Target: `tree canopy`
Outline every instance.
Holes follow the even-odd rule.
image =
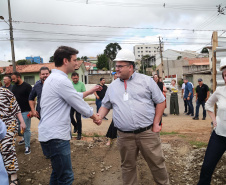
[[[17,63],[16,61],[17,65],[27,65],[32,64],[31,61],[24,59],[20,59],[22,60],[18,60]]]
[[[51,56],[49,60],[49,63],[54,62],[54,56]]]
[[[121,46],[117,43],[111,43],[107,45],[104,51],[104,53],[112,62],[114,60],[119,50],[121,50]]]
[[[202,53],[209,53],[208,49],[207,48],[203,48],[201,52]]]
[[[107,55],[103,54],[101,54],[97,56],[98,60],[97,64],[96,64],[98,69],[104,69],[102,68],[109,69],[108,59]]]

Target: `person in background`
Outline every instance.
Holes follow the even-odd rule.
[[[196,113],[194,118],[192,119],[197,120],[199,120],[199,109],[201,104],[203,108],[203,116],[202,120],[205,120],[206,119],[206,115],[205,104],[208,99],[210,94],[209,89],[209,87],[205,84],[204,84],[202,79],[200,77],[198,80],[199,85],[196,88]]]
[[[0,150],[3,158],[4,164],[5,167],[10,179],[10,185],[13,185],[18,184],[17,171],[19,170],[18,163],[16,155],[16,150],[15,146],[16,136],[18,132],[18,119],[20,122],[20,129],[23,133],[26,127],[23,119],[19,105],[13,93],[9,90],[5,88],[0,87],[0,117],[5,124],[7,130],[6,135],[0,142]],[[0,180],[0,184],[1,184],[2,180],[1,178]]]
[[[50,75],[50,71],[48,67],[41,67],[39,71],[40,80],[36,82],[36,83],[32,89],[32,90],[29,96],[29,103],[31,110],[33,118],[34,117],[38,118],[40,121],[41,116],[40,114],[41,110],[40,105],[42,91],[43,85],[45,81],[48,77]],[[35,103],[36,105],[35,99],[37,96],[37,102],[36,111],[35,108]]]
[[[107,132],[106,137],[109,138],[107,143],[106,144],[107,146],[108,144],[108,146],[113,144],[113,139],[117,138],[117,129],[114,125],[113,118],[112,121]],[[118,77],[117,78],[117,73],[116,72],[112,72],[112,75],[114,75],[114,79],[115,81]]]
[[[31,109],[29,105],[29,96],[32,89],[31,85],[25,82],[21,79],[21,74],[18,72],[13,72],[11,76],[12,80],[14,83],[12,91],[15,96],[18,103],[20,107],[22,115],[26,125],[26,129],[24,133],[25,134],[21,134],[20,127],[18,133],[23,136],[22,140],[17,143],[20,145],[25,144],[25,155],[27,155],[31,153],[30,144],[30,140],[31,134],[30,130],[31,122],[31,118],[27,115],[32,114]],[[19,126],[20,124],[20,119],[19,121]]]
[[[4,84],[3,88],[6,88],[10,90],[11,91],[12,91],[13,85],[11,83],[12,79],[11,81],[11,76],[5,76],[3,79],[3,81],[5,85]]]
[[[184,93],[185,87],[185,83],[183,83],[182,86],[181,91],[182,89],[181,93],[182,91],[181,98],[183,98],[184,102],[184,105],[185,109],[184,113],[188,113],[189,108],[187,102],[188,101],[184,99]],[[190,82],[192,86],[193,92],[194,95],[194,87],[192,83]]]
[[[8,175],[5,168],[2,158],[1,153],[0,156],[0,177],[1,185],[9,185],[8,176]],[[0,119],[0,140],[4,138],[6,134],[6,126],[4,122]]]
[[[189,107],[188,113],[185,115],[191,115],[193,118],[194,114],[194,109],[192,101],[193,97],[193,90],[192,85],[189,81],[188,83],[188,79],[184,79],[185,87],[184,100],[187,100],[187,103]]]
[[[97,111],[98,113],[100,106],[101,108],[101,104],[107,90],[107,86],[105,84],[105,80],[104,78],[100,78],[100,84],[97,85],[99,85],[103,88],[102,89],[101,91],[94,92],[95,97],[96,95],[96,101]],[[107,120],[109,120],[105,117],[102,119]]]
[[[164,88],[164,85],[162,81],[159,80],[163,78],[159,77],[158,73],[157,75],[156,73],[153,77],[153,79],[157,84],[160,89],[165,97],[166,98],[166,96],[167,90],[165,86]],[[163,116],[167,117],[166,116],[168,115],[163,112]],[[166,99],[165,100],[165,109],[166,107]]]
[[[74,126],[74,133],[78,132],[77,139],[77,140],[81,140],[82,130],[82,125],[81,114],[72,107],[71,106],[70,116],[72,125]],[[75,72],[73,72],[71,76],[73,86],[76,90],[78,92],[85,92],[86,90],[85,86],[83,82],[79,81],[79,74]],[[75,113],[76,115],[76,120],[75,122],[74,115]]]
[[[217,87],[216,91],[211,96],[206,103],[206,109],[212,121],[215,128],[214,129],[211,135],[206,151],[203,164],[201,169],[200,178],[198,184],[199,185],[210,185],[211,181],[212,175],[217,164],[226,150],[226,97],[226,58],[220,62],[220,69],[222,72],[222,77],[225,83],[225,85],[221,87]],[[215,115],[214,110],[214,106],[217,103],[218,110],[217,108],[217,116]]]
[[[170,114],[179,115],[179,110],[178,95],[178,88],[176,84],[176,80],[174,78],[171,82],[170,89],[171,93],[170,100]]]

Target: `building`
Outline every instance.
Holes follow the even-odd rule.
[[[26,60],[32,61],[30,62],[33,63],[42,64],[43,62],[43,58],[39,57],[41,56],[38,56],[34,57],[26,57]]]
[[[17,65],[16,67],[16,71],[20,73],[21,73],[22,80],[30,84],[30,85],[34,85],[40,78],[39,75],[39,71],[41,67],[48,67],[50,70],[55,69],[55,63],[46,63],[42,64],[38,64],[22,65]],[[79,75],[80,81],[81,81],[86,84],[87,82],[88,84],[88,71],[87,73],[84,64],[82,60],[80,60],[79,59],[77,68],[75,70]],[[0,79],[1,79],[6,75],[11,75],[13,71],[13,65],[6,67],[0,67]],[[71,79],[71,74],[68,74],[68,78]]]
[[[145,44],[141,45],[135,45],[133,49],[134,51],[135,59],[137,60],[141,60],[143,56],[147,55],[152,56],[154,56],[160,51],[159,46],[158,44]],[[164,46],[162,46],[162,51],[164,50]]]

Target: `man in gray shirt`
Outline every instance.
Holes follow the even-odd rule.
[[[113,119],[115,127],[118,129],[118,137],[117,142],[121,157],[121,161],[123,184],[137,184],[137,177],[136,162],[139,151],[140,151],[147,163],[154,177],[155,183],[163,185],[169,185],[169,180],[164,161],[163,153],[161,147],[160,135],[159,134],[161,127],[159,124],[165,107],[165,99],[161,91],[151,77],[134,72],[135,68],[135,58],[133,53],[128,50],[121,49],[118,53],[115,60],[116,62],[116,71],[119,78],[112,82],[109,86],[102,102],[102,105],[98,113],[101,118],[105,117],[112,108],[113,110]],[[96,122],[100,124],[101,120]],[[156,104],[156,109],[154,105],[154,104]]]
[[[71,185],[74,179],[73,174],[71,162],[70,140],[71,138],[71,128],[70,111],[72,107],[81,114],[85,117],[93,119],[97,122],[99,119],[99,117],[93,113],[93,109],[82,99],[93,93],[102,89],[100,86],[96,86],[90,90],[82,93],[76,91],[73,86],[71,82],[68,78],[68,74],[74,71],[77,65],[78,65],[77,58],[78,51],[73,48],[65,46],[61,46],[55,51],[54,56],[54,60],[56,68],[52,70],[52,72],[43,85],[41,103],[41,119],[38,127],[39,131],[38,135],[42,148],[43,152],[45,156],[51,159],[52,168],[52,172],[50,180],[50,185],[54,185],[58,184],[65,185]]]

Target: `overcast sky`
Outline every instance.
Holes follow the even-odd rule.
[[[209,1],[205,0],[176,0],[168,0],[166,1],[160,0],[89,0],[87,5],[85,0],[11,0],[11,5],[12,19],[19,22],[13,22],[15,45],[15,52],[16,60],[23,59],[27,56],[39,56],[43,57],[45,63],[49,61],[49,57],[52,56],[58,46],[65,45],[73,47],[79,50],[79,56],[96,56],[103,53],[104,48],[108,43],[117,42],[124,48],[132,49],[135,44],[153,44],[158,43],[158,37],[163,38],[164,45],[164,49],[189,50],[200,51],[200,49],[211,41],[212,31],[195,31],[197,30],[220,30],[217,35],[221,35],[226,28],[226,15],[218,14],[216,6],[220,4],[224,7],[226,6],[225,0],[214,0]],[[8,25],[4,22],[0,20],[0,60],[6,61],[11,59],[11,46],[10,46]],[[8,5],[7,0],[0,0],[0,16],[4,16],[5,20],[8,21]],[[184,29],[195,30],[194,31],[182,30]],[[226,32],[222,35],[226,37]]]

